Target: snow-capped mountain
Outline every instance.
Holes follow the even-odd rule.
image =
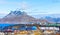
[[[37,19],[33,17],[28,15],[27,13],[19,11],[11,11],[8,15],[3,18],[2,18],[1,22],[13,23],[34,23],[38,21],[39,21],[41,20],[37,20]]]
[[[15,17],[18,16],[27,15],[27,13],[19,11],[11,11],[8,15],[3,18],[8,17],[13,17],[11,16]]]

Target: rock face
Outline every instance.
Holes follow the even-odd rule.
[[[19,11],[11,11],[8,15],[3,18],[2,18],[1,22],[8,23],[36,23],[38,21],[40,22],[40,20],[38,20],[37,19],[28,15],[27,14],[27,13]]]

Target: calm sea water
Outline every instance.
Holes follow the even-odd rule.
[[[4,23],[0,23],[0,29],[2,29],[9,26],[13,26],[17,24],[12,24],[8,23],[10,24]],[[29,27],[26,28],[26,25],[24,28],[24,24],[23,27],[17,29],[22,30],[36,30],[37,28],[35,26]],[[11,28],[14,29],[16,28]]]

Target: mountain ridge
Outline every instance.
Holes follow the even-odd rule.
[[[60,23],[60,18],[58,17],[59,18],[48,16],[47,16],[43,19],[45,19],[50,23]]]

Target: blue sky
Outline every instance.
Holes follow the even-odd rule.
[[[39,16],[43,17],[44,16],[49,15],[54,17],[59,17],[60,11],[60,0],[0,0],[0,17],[4,17],[6,15],[12,10],[22,9],[27,13],[32,16],[39,18]],[[53,14],[54,14],[54,15],[53,16]],[[59,16],[57,16],[57,15],[58,15]]]

